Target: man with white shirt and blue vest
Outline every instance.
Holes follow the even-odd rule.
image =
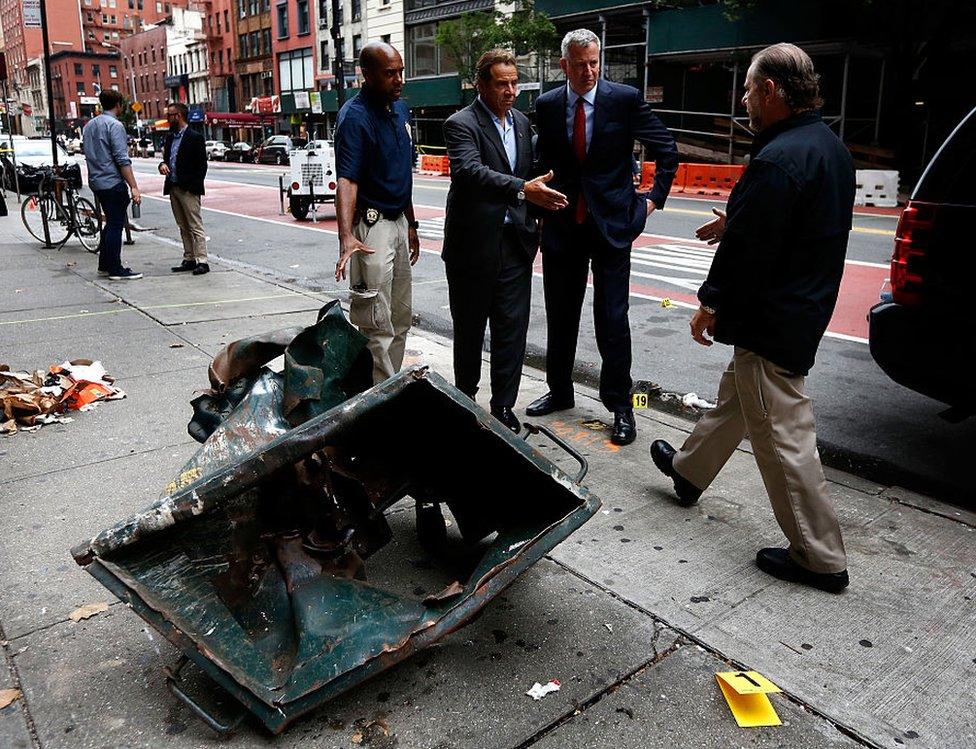
[[[530,404],[525,413],[535,417],[574,407],[573,372],[581,311],[590,272],[593,280],[594,329],[601,358],[600,399],[614,417],[611,442],[626,446],[636,438],[636,425],[632,408],[631,347],[629,316],[630,254],[633,240],[643,232],[649,215],[664,206],[679,161],[674,139],[635,88],[600,78],[600,41],[592,31],[581,29],[569,32],[563,39],[561,66],[568,84],[546,92],[536,102],[539,168],[554,171],[553,187],[567,194],[570,206],[546,219],[541,238],[547,329],[546,377],[550,392]],[[637,193],[633,181],[633,142],[639,141],[656,164],[655,183],[648,194]]]
[[[444,128],[452,182],[448,196],[442,257],[445,262],[454,332],[453,339],[455,384],[473,400],[478,390],[486,323],[490,329],[491,414],[512,430],[519,432],[519,420],[512,410],[517,398],[525,352],[530,303],[532,264],[538,248],[537,218],[530,214],[528,203],[553,211],[568,205],[565,196],[545,186],[552,174],[530,179],[533,163],[532,133],[527,117],[513,108],[517,92],[518,74],[514,54],[504,49],[486,51],[476,65],[478,99],[446,120]]]

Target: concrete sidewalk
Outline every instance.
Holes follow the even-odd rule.
[[[832,471],[828,476],[848,545],[852,583],[845,595],[833,596],[779,582],[757,571],[752,561],[758,547],[783,543],[746,442],[696,508],[680,509],[646,454],[654,437],[680,444],[690,423],[655,411],[640,412],[638,442],[619,449],[608,442],[607,416],[592,391],[580,388],[576,408],[544,420],[588,457],[591,470],[584,483],[603,500],[603,511],[525,575],[477,620],[438,645],[330,703],[273,740],[250,720],[228,741],[219,740],[166,691],[161,670],[178,658],[173,648],[73,563],[68,548],[148,504],[198,446],[186,435],[190,397],[207,386],[206,366],[223,345],[243,336],[312,321],[327,297],[218,264],[203,278],[170,275],[178,252],[142,234],[126,260],[147,277],[132,283],[97,278],[94,258],[72,242],[60,252],[37,248],[13,215],[0,221],[0,363],[29,370],[77,357],[100,359],[129,397],[77,415],[72,423],[0,440],[0,630],[7,668],[0,673],[0,689],[20,689],[22,696],[0,712],[0,747],[284,746],[349,747],[365,721],[383,719],[400,747],[652,747],[803,746],[976,747],[976,516],[934,500]],[[729,666],[758,670],[785,690],[772,699],[785,725],[759,729],[738,729],[713,678]],[[410,337],[407,363],[425,363],[450,378],[450,342],[426,335]],[[559,678],[563,689],[537,703],[523,695],[533,682]],[[526,369],[520,407],[546,390],[541,373]],[[77,606],[105,601],[109,610],[77,624],[67,617]],[[401,540],[409,529],[409,513],[400,513],[390,521]]]

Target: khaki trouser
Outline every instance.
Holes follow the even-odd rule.
[[[828,499],[827,488],[817,449],[811,400],[803,394],[804,378],[784,371],[780,367],[752,352],[737,347],[731,362],[721,379],[717,406],[703,416],[674,459],[673,468],[683,477],[702,491],[708,487],[747,433],[776,518],[789,541],[791,555],[797,563],[814,572],[829,573],[844,571],[847,567],[846,554],[836,514]]]
[[[397,373],[402,365],[407,333],[412,323],[411,271],[407,233],[408,225],[406,217],[401,215],[395,222],[381,218],[371,227],[360,219],[353,228],[354,236],[373,250],[373,254],[358,252],[349,260],[350,300],[350,320],[369,339],[368,346],[374,361],[373,377],[375,385]]]
[[[175,185],[171,185],[169,194],[173,214],[179,228],[184,249],[183,260],[188,261],[195,261],[199,263],[207,263],[206,235],[204,231],[201,213],[201,197]]]

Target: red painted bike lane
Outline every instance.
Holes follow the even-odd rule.
[[[280,215],[280,206],[277,187],[245,184],[214,179],[207,181],[207,193],[202,200],[204,209],[241,217],[282,224],[298,228],[335,233],[337,229],[334,207],[324,206],[317,221],[296,221],[290,214]],[[845,265],[838,302],[828,328],[828,336],[867,342],[867,311],[878,301],[880,289],[889,272],[887,267],[849,261]],[[647,282],[635,276],[629,289],[634,297],[656,301],[667,299],[679,306],[696,308],[698,303],[693,292],[686,287],[657,279]],[[642,257],[645,252],[658,253],[678,244],[705,257],[715,249],[694,240],[644,233],[634,243],[635,257]],[[140,186],[148,197],[161,197],[163,176],[139,174]],[[443,219],[445,209],[429,206],[415,206],[417,220]],[[423,236],[421,242],[424,251],[440,254],[442,241]],[[682,277],[687,281],[703,278],[705,273],[689,271]],[[541,276],[541,258],[536,259],[534,273]]]

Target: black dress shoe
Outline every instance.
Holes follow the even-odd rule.
[[[635,419],[633,410],[615,412],[614,417],[614,424],[613,431],[611,435],[611,443],[618,445],[627,445],[631,443],[635,440],[637,432]]]
[[[192,271],[192,275],[202,275],[210,272],[209,264],[205,263],[198,263]]]
[[[849,576],[847,570],[835,573],[817,573],[800,566],[791,558],[787,549],[775,548],[764,548],[757,553],[756,560],[757,566],[763,571],[779,579],[806,585],[831,593],[839,593],[849,585]]]
[[[574,406],[574,401],[573,397],[563,398],[558,398],[550,392],[531,402],[526,409],[526,415],[531,417],[544,416],[556,411],[569,409]]]
[[[521,431],[521,425],[519,420],[510,407],[491,407],[491,415],[511,430],[517,434]]]
[[[171,267],[171,272],[177,273],[184,272],[193,271],[197,266],[197,262],[193,261],[183,260],[181,264],[178,266]]]
[[[681,506],[689,507],[695,504],[700,498],[702,491],[678,474],[673,467],[673,461],[676,451],[669,443],[663,440],[655,440],[650,447],[650,454],[655,465],[661,472],[673,480],[674,488],[678,501]]]

